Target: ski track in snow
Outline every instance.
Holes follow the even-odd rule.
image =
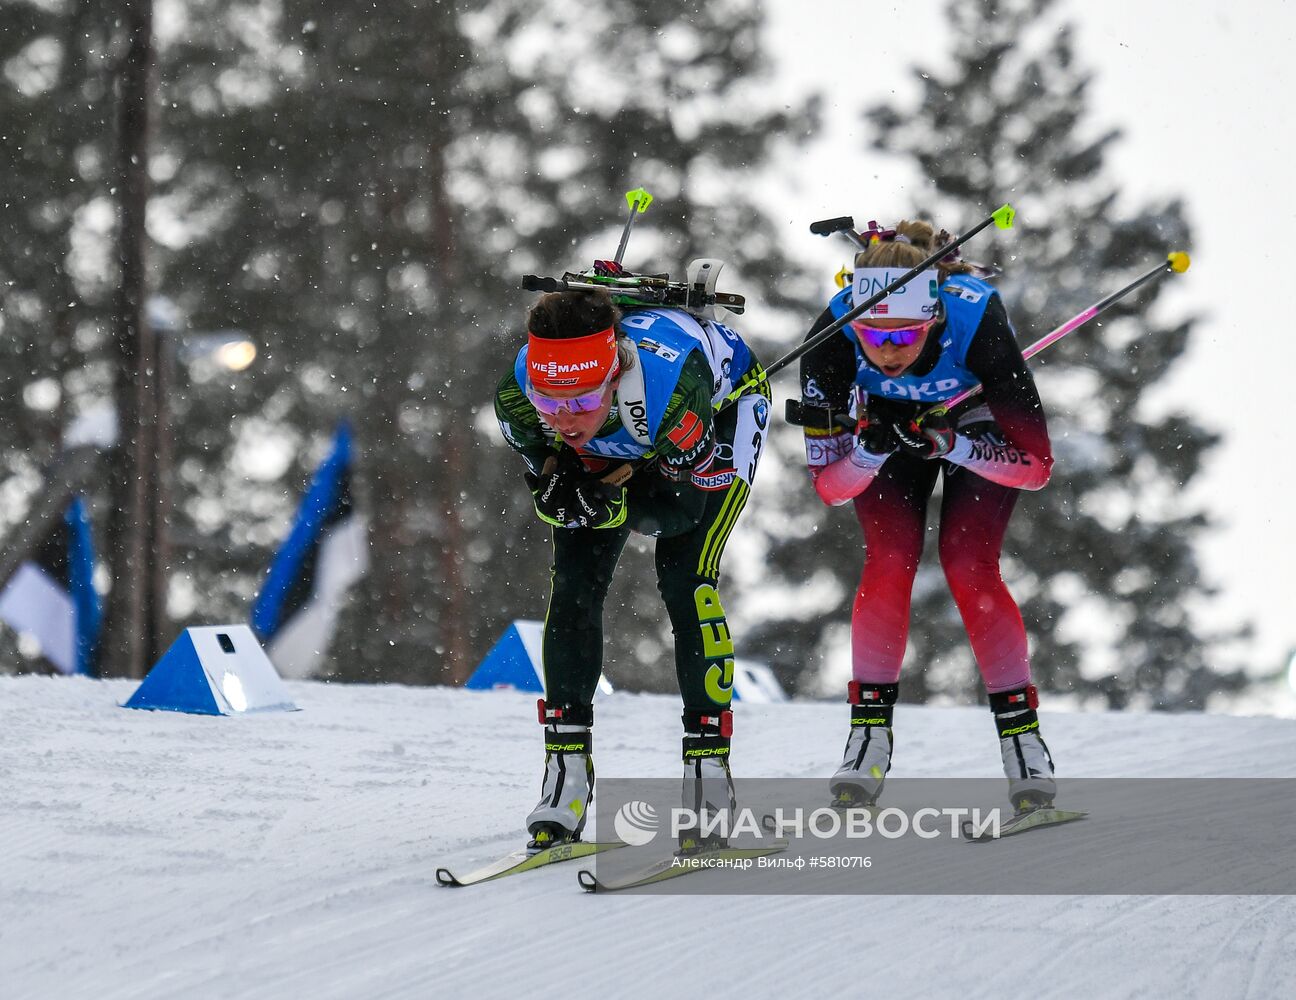
[[[1001,997],[1026,990],[1034,997],[1270,997],[1296,976],[1296,902],[1286,896],[588,896],[575,885],[578,861],[459,891],[435,886],[436,865],[464,872],[518,845],[539,778],[540,750],[532,696],[439,689],[288,683],[303,712],[220,718],[122,710],[133,682],[0,676],[0,996],[17,998],[396,997],[657,997],[669,993],[748,998],[835,995],[845,987],[897,996]],[[1296,723],[1276,718],[1045,713],[1045,731],[1064,777],[1296,777]],[[739,777],[825,776],[836,763],[848,718],[840,704],[741,706],[733,767]],[[998,746],[985,708],[899,708],[895,776],[999,776]],[[676,777],[679,707],[674,698],[620,694],[598,703],[598,767],[602,776]]]

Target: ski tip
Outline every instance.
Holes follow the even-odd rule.
[[[459,887],[461,884],[448,869],[442,868],[436,868],[435,877],[438,885],[449,887]]]
[[[1190,268],[1190,258],[1188,254],[1184,252],[1171,252],[1167,258],[1170,269],[1176,273],[1184,273]]]
[[[582,888],[589,892],[594,892],[598,890],[599,886],[597,879],[592,872],[583,869],[578,871],[577,875],[578,881]]]
[[[996,226],[1000,229],[1008,229],[1012,228],[1015,217],[1015,211],[1010,204],[1006,203],[992,213],[992,217]]]
[[[978,834],[970,821],[963,821],[961,828],[962,836],[969,842],[974,843],[984,843],[995,839],[992,833],[984,831]]]

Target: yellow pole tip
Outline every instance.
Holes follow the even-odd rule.
[[[1169,254],[1167,259],[1172,270],[1177,273],[1182,273],[1187,271],[1190,266],[1190,258],[1188,254],[1183,252],[1173,252]]]
[[[992,216],[996,226],[1001,229],[1011,229],[1015,216],[1015,211],[1010,204],[1005,204],[995,211]]]

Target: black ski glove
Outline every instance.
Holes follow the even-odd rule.
[[[527,473],[526,479],[532,491],[536,512],[541,519],[557,527],[580,527],[601,528],[617,526],[626,519],[624,488],[611,486],[589,476],[579,456],[573,449],[565,447],[558,451],[554,465],[538,476]]]
[[[615,486],[596,480],[588,480],[575,486],[572,495],[573,506],[569,512],[573,523],[569,522],[569,526],[598,529],[617,527],[625,521],[627,514],[625,488]]]
[[[857,426],[857,444],[865,450],[876,456],[888,455],[896,451],[899,446],[894,424],[889,420],[880,419],[877,415],[866,410]]]
[[[550,523],[563,523],[562,515],[573,506],[573,492],[578,476],[585,476],[584,464],[575,450],[564,446],[548,459],[541,474],[524,473],[524,477],[532,493],[537,513],[542,519]]]
[[[919,420],[902,421],[893,425],[899,451],[924,459],[942,458],[954,447],[957,434],[953,422],[946,412],[933,412]]]

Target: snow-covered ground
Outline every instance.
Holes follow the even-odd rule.
[[[1027,996],[1266,997],[1285,995],[1296,975],[1296,899],[1283,896],[590,896],[579,889],[570,863],[462,891],[435,886],[434,867],[469,868],[517,845],[540,775],[533,697],[508,693],[290,683],[301,713],[219,718],[122,710],[133,683],[38,677],[0,677],[0,995],[6,998],[282,997],[600,997]],[[1074,776],[1296,777],[1296,721],[1260,718],[1044,713],[1045,730],[1063,774]],[[846,714],[840,704],[743,706],[733,764],[739,777],[822,776],[838,755]],[[984,708],[902,708],[897,712],[898,777],[999,775],[996,742]],[[672,698],[619,694],[598,703],[597,760],[604,776],[673,777],[677,769],[679,704]]]

